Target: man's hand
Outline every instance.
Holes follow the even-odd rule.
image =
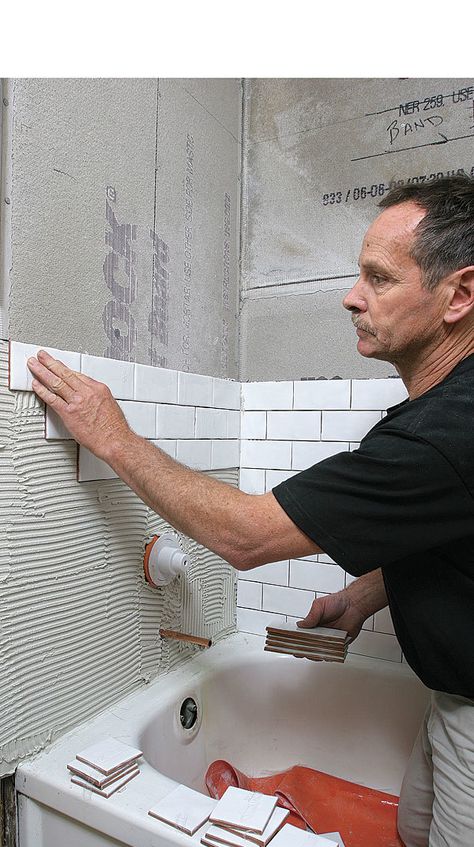
[[[373,614],[386,606],[388,602],[381,569],[377,569],[363,575],[352,582],[343,590],[314,600],[307,617],[297,624],[303,628],[307,627],[326,626],[347,631],[352,641],[357,637],[365,621]]]
[[[325,626],[347,631],[353,641],[359,633],[366,618],[362,611],[353,603],[347,589],[343,590],[314,600],[308,614],[302,621],[298,621],[297,625],[303,628],[308,627]]]
[[[41,350],[37,353],[37,358],[33,357],[28,360],[28,366],[34,377],[32,387],[36,394],[57,413],[75,440],[84,445],[97,456],[106,460],[111,444],[127,437],[131,431],[120,408],[106,385],[66,367],[63,363]]]

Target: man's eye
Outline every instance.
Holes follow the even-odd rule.
[[[379,285],[383,284],[386,281],[385,278],[374,274],[373,276],[372,274],[372,281],[376,286]]]

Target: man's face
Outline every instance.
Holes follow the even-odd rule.
[[[369,228],[364,239],[359,261],[360,271],[359,279],[343,301],[344,307],[352,312],[352,318],[359,339],[357,349],[361,355],[380,359],[396,363],[418,355],[441,339],[446,331],[443,320],[447,302],[447,290],[441,281],[433,293],[423,287],[421,269],[409,255],[415,228],[426,212],[410,200],[383,211]]]

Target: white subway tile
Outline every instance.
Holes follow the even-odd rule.
[[[196,408],[196,430],[195,432],[196,438],[207,439],[227,438],[227,416],[228,412],[224,410],[208,408]]]
[[[400,378],[387,378],[381,379],[352,380],[352,398],[351,409],[379,410],[386,410],[388,407],[396,405],[407,397],[407,391],[405,386]]]
[[[193,439],[195,440],[178,440],[176,457],[179,462],[184,464],[191,468],[198,470],[209,470],[212,468],[211,455],[211,441]]]
[[[352,452],[360,448],[360,444],[359,440],[358,442],[350,442],[349,447],[350,451]]]
[[[160,449],[172,458],[176,460],[177,444],[177,440],[168,440],[160,439],[158,440],[152,440],[152,444]]]
[[[320,410],[335,409],[342,410],[350,408],[350,380],[322,380],[300,381],[294,383],[294,409],[313,409]]]
[[[324,553],[320,553],[319,555],[318,553],[318,561],[323,563],[330,564],[337,564],[337,562],[328,555]]]
[[[265,471],[262,469],[249,469],[241,467],[239,473],[239,487],[241,491],[250,494],[257,494],[257,495],[265,493]]]
[[[212,405],[216,408],[220,408],[240,410],[240,382],[236,381],[217,378],[213,378],[213,396]]]
[[[237,608],[237,623],[239,631],[260,635],[266,635],[266,626],[277,623],[281,623],[285,622],[285,615],[276,615],[273,613],[266,613],[261,611],[239,608]]]
[[[304,411],[274,412],[269,411],[267,414],[267,438],[276,440],[280,439],[285,440],[319,440],[321,429],[321,412]]]
[[[263,584],[263,610],[273,612],[298,616],[306,616],[310,608],[315,596],[313,591],[307,591],[289,587],[283,587]]]
[[[48,405],[45,408],[46,413],[45,422],[45,439],[50,440],[65,439],[69,440],[73,438],[58,414],[53,411]]]
[[[181,438],[185,439],[194,437],[194,426],[195,408],[187,406],[177,406],[162,404],[156,405],[156,438],[170,438],[174,439]]]
[[[349,446],[347,442],[342,442],[330,441],[326,442],[320,441],[313,441],[309,442],[305,441],[295,441],[293,445],[292,460],[292,465],[295,470],[303,470],[323,460],[339,453],[347,451]]]
[[[396,662],[401,662],[401,648],[395,636],[381,633],[362,630],[356,640],[349,645],[348,652],[371,657],[384,659]]]
[[[266,412],[262,411],[253,411],[251,412],[244,412],[241,417],[241,438],[246,440],[253,439],[266,439]]]
[[[109,388],[112,394],[116,399],[133,400],[134,394],[134,363],[83,354],[81,356],[81,372],[100,382],[105,383]]]
[[[53,358],[58,359],[69,368],[76,371],[80,371],[81,355],[76,352],[66,351],[37,344],[30,344],[14,341],[10,341],[9,357],[9,389],[16,390],[32,391],[32,384],[33,376],[27,365],[27,359],[32,356],[36,356],[37,352],[42,349],[49,353]]]
[[[392,620],[389,608],[385,606],[385,608],[375,613],[374,618],[374,630],[378,632],[386,633],[395,635],[395,631]]]
[[[242,440],[241,445],[241,467],[256,468],[287,469],[291,469],[291,442],[277,441],[256,441]]]
[[[239,441],[227,439],[225,440],[218,440],[212,441],[211,450],[211,469],[234,468],[238,468],[240,459],[240,448]]]
[[[135,364],[135,375],[134,398],[137,401],[143,401],[155,403],[172,403],[176,404],[178,401],[178,372],[174,370],[149,366],[141,364]]]
[[[359,578],[357,577],[356,577],[346,572],[345,577],[345,585],[346,587]]]
[[[289,559],[277,562],[269,563],[249,570],[239,572],[239,579],[253,581],[260,583],[271,584],[275,585],[288,586],[289,574]]]
[[[344,571],[337,566],[329,564],[306,562],[292,559],[290,562],[290,586],[297,588],[306,589],[326,593],[332,593],[344,589]]]
[[[239,579],[237,587],[237,606],[261,610],[262,608],[262,585],[256,582],[243,581]]]
[[[263,410],[286,409],[291,410],[293,407],[293,382],[282,382],[264,382],[242,383],[242,397],[244,410]]]
[[[292,477],[296,475],[298,471],[288,471],[266,470],[265,473],[265,492],[271,491],[274,487]]]
[[[79,446],[78,463],[78,482],[110,479],[117,478],[117,475],[110,466],[90,452],[89,450],[81,445]]]
[[[241,416],[239,411],[230,410],[225,412],[226,418],[226,437],[232,439],[236,438],[238,439],[241,437],[240,432],[240,422]]]
[[[178,374],[178,401],[180,405],[212,407],[213,403],[213,378],[209,376],[179,371]]]
[[[380,412],[372,411],[326,411],[322,413],[322,440],[343,441],[356,441],[361,439],[381,418]]]
[[[364,622],[362,626],[362,630],[373,631],[374,629],[374,615],[370,615]]]
[[[156,435],[156,408],[154,404],[145,402],[125,401],[119,400],[118,404],[122,410],[128,424],[135,433],[145,438],[153,439]]]

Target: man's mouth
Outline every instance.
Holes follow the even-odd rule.
[[[376,332],[369,326],[360,321],[352,319],[354,327],[356,328],[357,333],[361,332],[369,334],[376,338]]]

